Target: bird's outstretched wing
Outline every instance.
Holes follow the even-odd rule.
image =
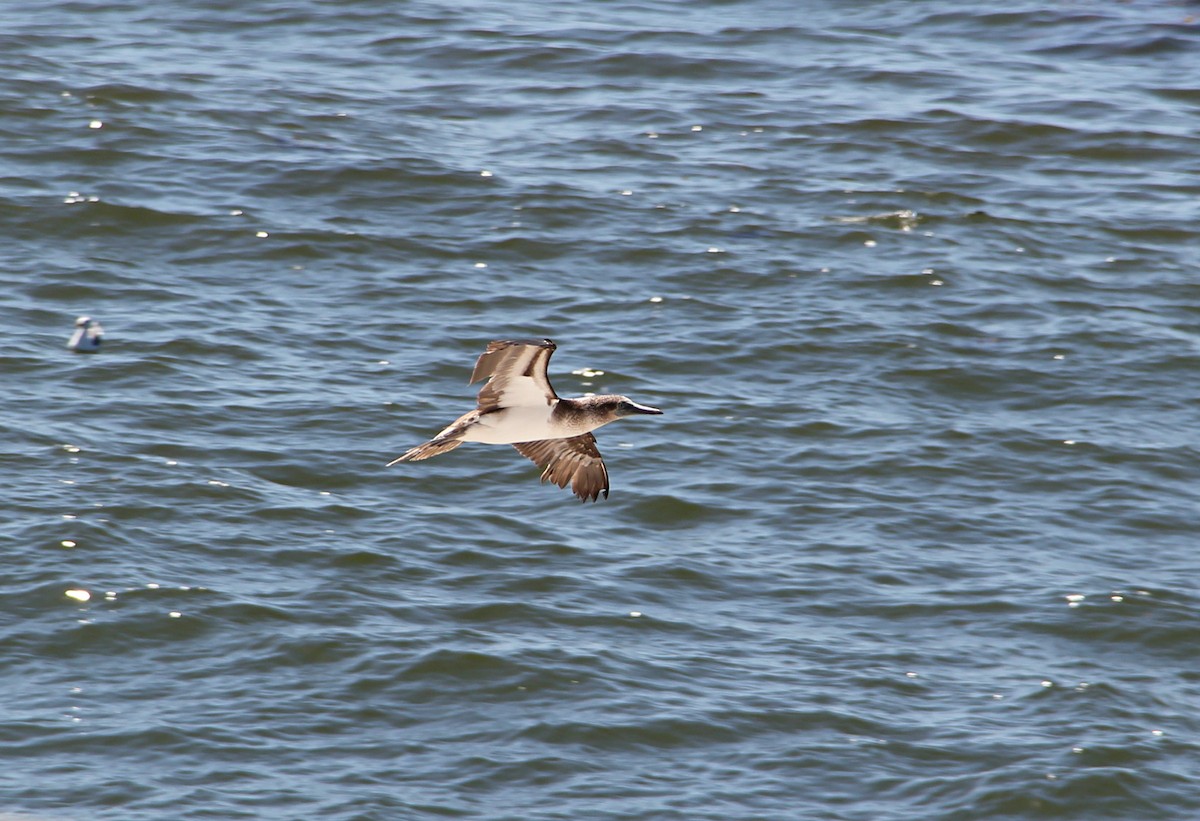
[[[596,501],[601,493],[607,498],[609,494],[609,480],[607,470],[597,446],[595,437],[589,432],[579,436],[513,444],[517,451],[534,462],[543,472],[541,476],[542,481],[549,481],[562,488],[570,484],[573,493],[583,501]]]
[[[548,360],[557,347],[550,339],[538,340],[501,340],[491,342],[477,361],[470,384],[487,377],[488,381],[478,394],[478,410],[485,413],[501,407],[525,406],[544,407],[551,405],[558,397],[550,383],[547,373]]]

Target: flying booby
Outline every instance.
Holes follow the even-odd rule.
[[[610,478],[591,431],[622,417],[636,414],[661,415],[663,411],[636,403],[622,395],[611,395],[559,398],[549,380],[546,367],[557,345],[550,340],[492,340],[478,360],[468,384],[488,378],[478,395],[478,407],[460,417],[431,440],[412,448],[388,464],[422,460],[448,452],[464,442],[511,445],[542,469],[541,481],[549,481],[562,488],[570,484],[573,493],[582,501],[596,501],[601,493],[608,498]]]
[[[103,330],[100,323],[88,316],[79,316],[75,322],[75,329],[66,346],[73,351],[83,353],[93,353],[99,351],[103,335]]]

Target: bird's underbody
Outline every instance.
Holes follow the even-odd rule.
[[[511,445],[543,470],[541,479],[570,489],[583,501],[596,501],[602,492],[607,499],[609,488],[608,472],[591,431],[622,417],[636,414],[659,415],[663,411],[633,402],[618,394],[559,399],[547,376],[547,364],[556,346],[549,338],[539,341],[492,341],[476,363],[470,382],[488,379],[478,396],[478,407],[460,417],[431,440],[409,450],[389,464],[422,460],[448,452],[464,442]]]

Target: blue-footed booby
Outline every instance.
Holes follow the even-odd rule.
[[[88,316],[79,316],[75,322],[75,329],[66,346],[73,351],[83,353],[93,353],[99,351],[103,335],[103,330],[100,323]]]
[[[541,479],[565,488],[569,482],[573,493],[582,501],[596,501],[602,492],[606,499],[609,493],[609,477],[592,431],[621,417],[637,414],[662,415],[662,410],[638,404],[619,394],[560,399],[548,379],[547,364],[557,345],[550,340],[492,340],[478,360],[468,384],[488,378],[478,395],[478,407],[460,417],[431,440],[413,448],[388,464],[422,460],[448,452],[464,442],[513,445],[515,449],[542,469]]]

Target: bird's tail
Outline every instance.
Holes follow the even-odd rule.
[[[389,467],[401,462],[424,460],[450,451],[462,444],[462,438],[450,438],[444,439],[436,438],[412,448],[392,461],[388,463]]]

